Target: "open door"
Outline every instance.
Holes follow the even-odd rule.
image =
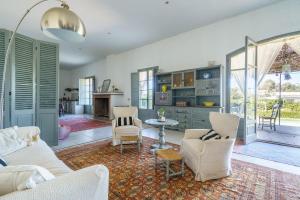
[[[245,78],[244,82],[245,80],[244,86],[245,84],[244,95],[244,142],[247,144],[252,142],[256,140],[256,125],[257,127],[256,121],[257,87],[257,43],[253,40],[246,36],[245,41]]]

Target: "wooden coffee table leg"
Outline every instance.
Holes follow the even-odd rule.
[[[166,179],[168,182],[169,178],[170,166],[170,161],[168,160],[164,161],[166,162]]]
[[[181,171],[183,177],[184,175],[184,160],[182,158],[181,163]]]
[[[120,144],[120,149],[122,155],[123,153],[123,141],[121,139]]]
[[[137,142],[138,148],[138,152],[140,152],[140,139],[138,139]]]

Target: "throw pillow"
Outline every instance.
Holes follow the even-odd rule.
[[[0,155],[2,155],[4,156],[14,152],[27,146],[27,142],[18,136],[17,130],[16,132],[17,127],[10,127],[12,128],[1,129],[0,132]]]
[[[200,137],[199,139],[203,141],[214,139],[216,140],[225,139],[229,139],[229,136],[224,137],[221,135],[217,133],[212,129],[210,129],[207,133]]]
[[[52,174],[46,169],[42,167],[33,165],[17,165],[13,166],[9,166],[1,168],[0,169],[0,196],[3,195],[19,190],[31,189],[36,187],[36,185],[46,181],[51,180],[55,178],[53,174]]]
[[[221,139],[221,135],[217,133],[212,129],[210,129],[206,134],[200,137],[200,140],[204,141],[212,139]]]
[[[133,125],[134,123],[133,124],[134,118],[131,116],[127,117],[118,117],[117,120],[117,126],[120,126]]]
[[[7,164],[5,160],[0,156],[0,166],[7,166]]]

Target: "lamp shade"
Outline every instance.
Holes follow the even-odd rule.
[[[46,36],[56,39],[71,42],[80,42],[84,40],[86,35],[86,30],[84,25],[81,19],[73,12],[69,10],[68,6],[63,6],[65,7],[55,7],[50,9],[45,12],[41,20],[41,29]]]

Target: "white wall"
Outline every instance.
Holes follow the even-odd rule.
[[[73,73],[71,72],[73,71],[69,70],[60,69],[59,74],[59,98],[62,98],[63,97],[65,92],[65,88],[71,88],[73,87],[72,82],[72,76],[69,75]]]
[[[71,74],[72,78],[72,82],[71,80],[73,87],[79,88],[79,79],[91,76],[95,76],[96,81],[95,85],[97,86],[95,87],[101,86],[103,81],[106,77],[106,60],[104,59],[91,64],[85,66],[74,70],[73,69]]]
[[[135,72],[139,69],[154,66],[159,66],[162,71],[170,71],[179,70],[197,67],[206,67],[209,60],[214,60],[219,64],[225,65],[227,54],[243,46],[244,44],[244,37],[247,35],[256,40],[260,40],[282,34],[300,30],[300,0],[286,0],[267,7],[228,19],[203,27],[172,37],[132,50],[116,55],[111,55],[106,58],[106,61],[98,61],[103,64],[107,70],[103,70],[106,74],[99,76],[99,79],[110,78],[117,87],[125,92],[123,100],[125,105],[130,97],[130,73]],[[94,69],[97,74],[100,69],[93,65],[83,67],[76,71],[77,77],[81,76]]]

